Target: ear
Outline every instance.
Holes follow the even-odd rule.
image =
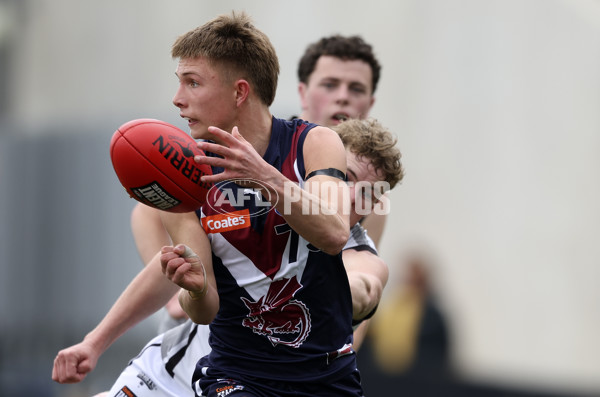
[[[307,109],[306,100],[306,96],[307,86],[305,83],[301,82],[298,85],[298,91],[300,99],[301,105],[301,109],[303,110]]]
[[[235,86],[235,96],[236,104],[238,107],[245,102],[250,92],[250,87],[249,83],[245,80],[241,79],[236,81]]]

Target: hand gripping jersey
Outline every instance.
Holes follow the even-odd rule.
[[[211,242],[214,269],[220,297],[220,309],[210,328],[211,353],[199,362],[197,371],[205,367],[211,367],[232,376],[246,376],[287,381],[322,381],[332,377],[338,378],[356,369],[355,357],[350,346],[352,342],[352,305],[349,285],[340,254],[331,256],[317,249],[292,230],[283,217],[267,203],[258,192],[235,183],[224,181],[212,189],[199,213],[203,227]],[[273,118],[272,134],[264,159],[292,181],[302,186],[305,178],[303,155],[303,143],[308,133],[315,125],[299,120],[288,121]]]

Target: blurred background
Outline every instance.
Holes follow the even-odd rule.
[[[382,308],[409,282],[427,286],[428,310],[434,307],[432,339],[438,341],[451,383],[465,386],[457,395],[600,395],[600,117],[600,0],[306,0],[295,2],[272,0],[175,1],[142,0],[89,2],[71,0],[0,0],[0,396],[87,396],[107,389],[129,360],[157,332],[154,316],[129,332],[102,356],[95,371],[78,385],[58,385],[51,381],[52,362],[58,350],[77,342],[94,327],[142,265],[135,251],[128,218],[134,204],[120,185],[111,166],[107,147],[116,127],[134,118],[159,118],[186,129],[171,101],[177,82],[169,48],[178,35],[230,10],[246,10],[259,28],[269,35],[280,56],[281,72],[273,113],[283,119],[300,112],[295,67],[306,46],[327,34],[361,35],[372,44],[383,67],[372,115],[397,133],[407,177],[392,193],[391,213],[379,252],[392,269]],[[379,332],[373,331],[358,360],[377,360]],[[366,395],[374,395],[379,372],[365,367]],[[390,383],[409,363],[384,371]],[[401,324],[387,338],[403,334]],[[410,273],[418,261],[421,273]]]

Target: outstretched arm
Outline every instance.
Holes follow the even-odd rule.
[[[157,254],[147,266],[134,278],[102,320],[80,343],[59,351],[54,361],[52,376],[53,380],[60,383],[77,383],[84,379],[86,375],[94,369],[98,359],[110,345],[129,329],[158,310],[166,304],[169,299],[179,288],[165,277],[162,272],[159,255]]]
[[[162,223],[160,213],[161,211],[141,203],[137,203],[132,211],[130,219],[132,233],[136,247],[144,265],[146,265],[160,250],[164,246],[172,244],[170,238]]]
[[[138,202],[131,213],[131,227],[136,247],[145,266],[161,249],[163,246],[167,246],[172,244],[170,237],[163,224],[161,219],[160,210],[148,206]],[[178,293],[176,293],[165,306],[167,312],[170,317],[178,321],[188,317],[181,307],[178,300]]]

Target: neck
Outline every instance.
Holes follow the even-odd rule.
[[[267,149],[271,137],[272,121],[272,116],[268,108],[263,105],[258,108],[252,109],[252,107],[248,107],[239,118],[238,121],[237,126],[241,135],[249,142],[260,155],[263,156]]]

